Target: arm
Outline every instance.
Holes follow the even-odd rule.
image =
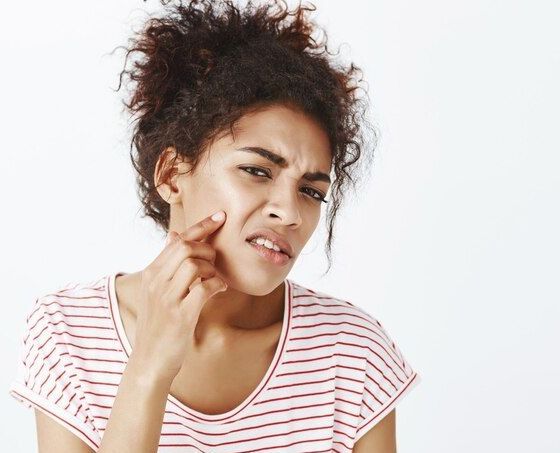
[[[130,451],[137,453],[155,453],[158,448],[166,402],[171,383],[166,380],[159,379],[145,372],[150,368],[144,366],[131,355],[122,377],[103,438],[98,453],[112,453]],[[93,453],[93,450],[66,428],[39,410],[35,410],[37,426],[37,434],[39,453]]]
[[[155,453],[158,449],[167,398],[171,384],[167,379],[163,379],[148,371],[150,368],[142,362],[136,359],[133,352],[130,357],[124,372],[98,453],[120,453],[126,451],[133,451],[137,453]]]
[[[51,417],[39,410],[35,409],[36,426],[37,430],[38,449],[39,453],[59,453],[65,451],[75,453],[94,453],[94,451],[79,438]]]
[[[385,417],[358,440],[355,444],[352,451],[354,453],[397,453],[396,444],[396,409],[394,409],[389,413]]]

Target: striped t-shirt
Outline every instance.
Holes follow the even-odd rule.
[[[420,380],[379,321],[354,304],[305,287],[286,278],[283,326],[274,357],[261,382],[241,404],[223,414],[205,414],[189,407],[170,394],[167,399],[158,452],[351,452],[355,442],[382,419]],[[74,433],[96,452],[99,448],[131,349],[123,326],[115,291],[115,277],[126,272],[116,272],[88,282],[68,284],[36,299],[28,314],[17,375],[8,392],[27,407],[40,410]]]

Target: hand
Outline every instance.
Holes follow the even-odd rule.
[[[160,254],[141,272],[141,289],[134,346],[131,357],[156,374],[157,379],[163,379],[171,383],[183,364],[188,343],[194,333],[201,310],[208,299],[219,292],[227,290],[227,286],[214,267],[216,252],[214,248],[204,240],[222,226],[225,220],[225,214],[224,219],[216,221],[208,217],[195,224],[180,234],[170,230],[166,245]]]

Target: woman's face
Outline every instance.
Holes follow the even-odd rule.
[[[171,203],[170,218],[170,229],[180,232],[218,210],[226,211],[226,222],[205,241],[216,249],[216,267],[230,288],[249,294],[266,295],[283,281],[318,224],[322,207],[327,205],[319,200],[327,195],[330,185],[328,181],[304,179],[304,174],[318,172],[330,175],[331,155],[328,136],[312,118],[299,111],[280,105],[275,105],[243,116],[236,125],[234,136],[229,134],[218,139],[207,149],[193,172],[185,173],[189,167],[187,163],[176,161],[178,175],[172,178],[176,191],[171,193],[168,186],[159,186],[160,194]],[[247,237],[258,229],[263,229],[277,234],[291,245],[291,258],[284,264],[275,264],[265,259],[247,241]],[[285,160],[285,164],[277,164],[257,153],[241,150],[248,147],[259,148],[278,155]]]

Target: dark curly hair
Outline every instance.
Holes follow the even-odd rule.
[[[268,105],[281,104],[297,108],[318,121],[328,135],[331,149],[331,166],[335,173],[327,213],[328,236],[326,249],[330,270],[332,240],[336,214],[341,205],[348,186],[356,187],[356,165],[366,147],[370,150],[364,162],[371,163],[378,133],[366,120],[368,91],[363,89],[364,97],[358,97],[362,71],[352,63],[346,67],[333,61],[333,54],[327,48],[325,32],[306,16],[317,8],[312,4],[300,5],[291,11],[285,2],[268,1],[256,6],[249,0],[242,9],[229,0],[192,0],[185,3],[160,0],[165,9],[162,17],[149,17],[142,30],[129,39],[129,47],[121,46],[114,49],[125,48],[126,55],[117,90],[121,88],[123,77],[127,75],[132,85],[130,101],[122,101],[135,122],[130,147],[130,158],[137,173],[136,180],[144,217],[151,217],[166,233],[169,226],[170,205],[161,198],[154,183],[154,173],[159,156],[167,147],[172,146],[195,167],[207,145],[219,135],[233,129],[237,120],[246,114]],[[141,56],[127,67],[130,55],[135,53]],[[312,37],[313,32],[323,32],[323,41]],[[160,183],[170,177],[164,170]]]

